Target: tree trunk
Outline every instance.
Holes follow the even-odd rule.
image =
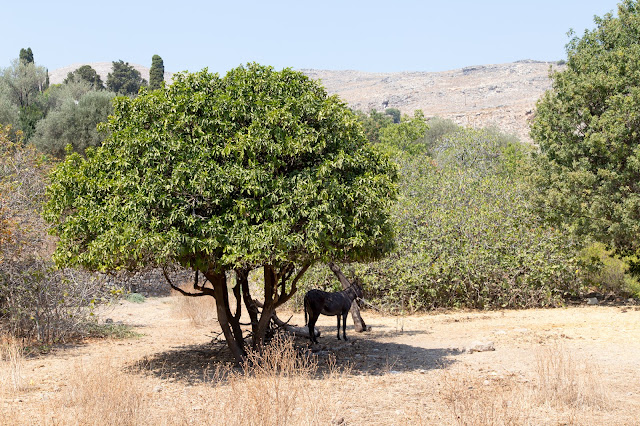
[[[253,336],[257,335],[258,317],[258,307],[256,303],[251,296],[249,288],[248,276],[250,269],[236,269],[236,281],[240,284],[244,301],[245,306],[249,315],[250,320],[252,329]]]
[[[303,337],[309,338],[310,336],[309,330],[307,326],[300,327],[291,325],[283,321],[278,317],[275,311],[272,316],[273,323],[277,326],[288,332],[298,336]],[[320,337],[320,331],[315,328],[314,333],[316,337]],[[257,307],[263,307],[263,305],[259,302],[255,301]]]
[[[274,296],[277,291],[276,285],[277,287],[275,272],[271,266],[267,265],[263,266],[264,274],[264,294],[265,298],[260,317],[256,328],[256,332],[254,336],[254,347],[261,351],[263,346],[268,328],[275,310],[274,301]]]
[[[217,316],[228,346],[232,353],[237,363],[240,364],[244,361],[246,353],[243,346],[242,333],[239,325],[239,321],[234,318],[230,312],[225,273],[221,272],[208,271],[205,275],[212,284],[214,292],[214,297],[216,301]]]
[[[366,325],[360,314],[360,311],[356,301],[354,300],[350,310],[354,324],[354,328],[356,332],[363,332],[367,330]],[[329,262],[328,265],[331,270],[336,276],[342,285],[344,290],[352,285],[344,275],[338,266],[331,262]]]
[[[240,325],[241,309],[241,301],[239,291],[239,287],[236,286],[233,291],[236,299],[236,313],[232,314],[230,310],[230,304],[228,296],[228,291],[225,278],[224,289],[223,294],[225,299],[224,303],[226,307],[226,312],[230,322],[234,337],[236,341],[244,353],[244,342],[243,333]]]

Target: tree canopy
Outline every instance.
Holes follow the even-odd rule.
[[[35,146],[43,152],[62,158],[65,154],[66,147],[70,145],[75,152],[84,153],[86,148],[100,145],[106,136],[96,130],[98,123],[105,122],[113,110],[111,103],[115,95],[111,92],[90,90],[77,98],[65,98],[59,107],[52,111],[44,118],[38,122],[32,140]]]
[[[101,90],[105,88],[100,76],[90,65],[83,65],[72,72],[68,73],[64,81],[65,84],[68,84],[72,82],[76,82],[85,81],[90,85],[92,89],[97,90]]]
[[[12,124],[24,132],[25,138],[28,139],[34,132],[36,123],[46,114],[46,103],[43,94],[47,87],[47,72],[45,68],[19,58],[13,61],[10,67],[0,70],[0,108],[0,119],[5,120],[2,124]]]
[[[640,37],[640,4],[636,1],[626,0],[619,5],[617,17],[610,13],[601,18],[595,17],[596,28],[572,39],[566,47],[568,57],[566,69],[552,74],[553,86],[538,103],[531,134],[540,147],[538,183],[541,195],[539,205],[546,217],[556,223],[565,224],[578,234],[589,236],[613,248],[620,254],[640,253]]]
[[[147,82],[141,76],[140,72],[127,62],[121,60],[112,62],[112,72],[107,75],[106,85],[109,90],[118,94],[119,95],[137,95],[141,86],[147,86]]]
[[[100,271],[179,264],[203,273],[212,286],[196,285],[198,291],[215,296],[219,317],[226,339],[237,358],[241,358],[244,350],[238,312],[231,314],[224,272],[232,270],[245,272],[258,267],[264,268],[265,288],[262,314],[259,320],[247,288],[242,297],[252,318],[255,339],[263,339],[274,311],[296,292],[296,282],[316,260],[362,260],[380,257],[393,246],[389,209],[396,192],[396,169],[387,157],[369,144],[355,115],[336,96],[329,96],[318,83],[291,69],[277,70],[252,63],[230,71],[222,78],[207,71],[175,75],[173,84],[161,90],[144,92],[136,98],[117,97],[113,114],[106,126],[110,133],[101,148],[87,151],[87,159],[73,153],[53,173],[45,215],[60,238],[54,257],[58,264],[79,266]],[[240,293],[234,293],[240,310]]]
[[[20,50],[19,57],[20,62],[24,64],[33,63],[34,63],[34,57],[32,49],[30,47],[28,48],[23,48]]]

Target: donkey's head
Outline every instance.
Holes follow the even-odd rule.
[[[356,278],[353,282],[351,286],[357,299],[359,299],[363,297],[363,291],[362,286],[358,278]]]

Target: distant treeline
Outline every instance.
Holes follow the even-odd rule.
[[[5,69],[0,69],[0,124],[11,127],[10,137],[14,140],[20,139],[34,144],[42,152],[60,158],[64,156],[66,146],[70,145],[74,151],[83,152],[87,147],[100,145],[106,135],[97,131],[97,124],[105,121],[112,111],[112,99],[116,96],[136,96],[142,86],[154,90],[163,86],[164,68],[162,57],[153,55],[149,82],[143,79],[138,71],[128,63],[121,60],[112,62],[112,70],[104,83],[92,66],[84,65],[69,73],[62,84],[50,86],[47,68],[36,64],[32,50],[28,48],[21,50],[18,58],[13,61],[11,66]]]

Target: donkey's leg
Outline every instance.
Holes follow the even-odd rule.
[[[318,343],[318,341],[315,335],[315,325],[318,318],[319,314],[317,314],[311,310],[309,317],[308,327],[309,331],[309,336],[312,343]]]
[[[346,310],[342,315],[343,337],[345,341],[347,340],[346,331],[346,318],[349,311],[350,310]],[[339,329],[338,332],[339,334]]]
[[[337,316],[337,339],[340,340],[340,319],[341,315],[339,313]]]

